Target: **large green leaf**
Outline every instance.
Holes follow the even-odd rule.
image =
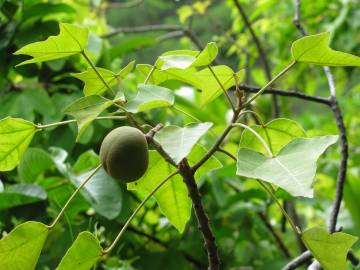
[[[302,239],[307,247],[311,252],[316,259],[318,260],[325,270],[344,270],[348,269],[346,262],[347,258],[347,254],[352,246],[357,240],[359,238],[342,232],[338,232],[331,234],[325,229],[317,227],[315,227],[304,231],[302,234]]]
[[[65,113],[69,114],[75,117],[77,121],[78,125],[78,134],[77,139],[79,139],[86,129],[97,116],[98,116],[105,110],[113,104],[113,101],[109,100],[98,95],[91,95],[89,96],[83,97],[75,101],[71,104],[65,109]]]
[[[219,81],[218,82],[214,76],[210,69],[207,68],[200,71],[196,74],[199,80],[194,86],[202,90],[201,97],[201,106],[204,106],[209,103],[215,99],[223,93],[223,89],[218,83],[220,82],[224,89],[226,90],[233,86],[237,83],[241,83],[245,74],[244,70],[240,70],[240,71],[236,73],[230,68],[226,66],[223,65],[219,66],[212,67],[212,69]]]
[[[14,169],[20,161],[23,155],[37,130],[35,125],[33,123],[23,120],[23,119],[7,117],[7,118],[0,120],[0,171],[8,171]]]
[[[172,106],[174,103],[174,98],[175,100],[174,93],[170,89],[154,85],[140,84],[138,87],[138,92],[135,98],[131,100],[126,104],[125,109],[130,112],[135,113],[144,111],[149,110],[155,108]]]
[[[196,51],[181,50],[179,51],[173,51],[162,54],[156,62],[155,66],[161,70],[165,70],[173,68],[182,69],[186,69],[191,67],[195,67],[206,66],[212,63],[212,62],[216,57],[218,52],[218,48],[214,42],[206,44],[208,45],[199,53]]]
[[[102,255],[102,249],[100,245],[98,240],[96,239],[94,235],[89,232],[81,232],[76,239],[65,255],[62,259],[56,270],[68,270],[72,269],[81,270],[90,270],[98,261]]]
[[[5,209],[10,208],[16,206],[25,205],[47,199],[47,194],[43,188],[37,185],[31,184],[14,184],[16,185],[7,186],[4,191],[0,192],[0,209]]]
[[[240,148],[238,153],[237,170],[237,175],[252,178],[263,180],[278,186],[287,191],[294,196],[313,197],[313,190],[312,186],[316,171],[316,162],[320,155],[331,145],[337,141],[338,136],[322,136],[311,138],[297,138],[292,141],[281,149],[277,156],[272,157],[267,157],[260,153],[247,148]]]
[[[154,197],[158,204],[161,211],[168,219],[171,224],[181,233],[183,232],[186,224],[190,218],[191,212],[191,202],[189,198],[186,186],[183,182],[181,176],[177,175],[168,180],[154,195]],[[175,168],[168,163],[155,151],[150,151],[149,168],[143,177],[137,181],[128,184],[128,189],[140,191],[148,193],[152,191],[158,183],[175,170]],[[220,168],[221,164],[215,157],[211,157],[196,173],[195,177],[198,179],[205,174],[214,169]],[[193,149],[188,158],[190,165],[193,165],[201,159],[206,152],[206,151],[201,145],[196,145]]]
[[[81,193],[84,197],[91,205],[98,214],[103,216],[109,219],[113,219],[117,217],[120,213],[122,208],[122,191],[118,183],[113,179],[101,168],[93,177],[84,187],[81,191]],[[70,176],[70,180],[78,187],[92,172],[92,171],[76,176],[74,175]]]
[[[329,47],[330,36],[330,32],[325,32],[318,34],[304,37],[294,42],[291,49],[292,55],[294,59],[299,62],[307,63],[325,66],[360,66],[360,57],[355,56],[350,54],[334,50]]]
[[[47,40],[33,43],[27,45],[15,52],[16,55],[22,54],[34,57],[19,64],[21,65],[46,61],[57,59],[80,53],[85,50],[88,40],[88,29],[71,24],[63,23],[59,23],[60,31],[59,35],[49,37]]]
[[[206,122],[208,123],[190,124],[182,128],[177,126],[167,126],[163,128],[155,134],[154,139],[162,146],[165,151],[177,164],[190,153],[192,149],[198,141],[211,127],[213,123]]]
[[[267,123],[262,127],[261,125],[255,125],[251,126],[264,140],[267,144],[274,155],[278,153],[282,147],[289,143],[292,139],[299,137],[306,137],[306,133],[300,124],[295,121],[289,119],[283,118],[279,118],[271,121]],[[240,147],[245,148],[249,148],[261,153],[268,155],[263,145],[255,135],[249,129],[245,129],[242,134],[240,142]]]
[[[107,91],[107,87],[102,81],[94,70],[90,68],[86,72],[71,74],[75,77],[83,81],[85,85],[83,91],[85,96],[94,95],[99,95]],[[97,68],[97,72],[98,71],[105,81],[110,87],[116,84],[119,80],[123,79],[130,73],[134,66],[135,62],[133,60],[119,72],[115,73],[109,70],[102,68]]]
[[[44,244],[49,232],[49,228],[45,225],[38,222],[30,221],[19,225],[14,229],[0,241],[0,269],[13,270],[34,270],[38,259]]]

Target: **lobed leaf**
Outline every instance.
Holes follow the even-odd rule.
[[[0,269],[13,270],[34,270],[42,249],[44,245],[47,238],[49,232],[49,228],[45,225],[39,222],[29,221],[19,225],[14,229],[0,241]]]
[[[0,171],[9,171],[15,168],[19,162],[30,143],[34,135],[37,131],[36,126],[32,123],[28,121],[18,118],[8,117],[0,120]]]
[[[107,87],[92,68],[89,68],[87,71],[79,73],[74,73],[71,75],[83,81],[85,85],[83,91],[85,96],[94,95],[99,95],[107,91]],[[97,70],[106,82],[110,87],[116,84],[120,79],[124,79],[132,70],[135,64],[135,61],[132,61],[117,73],[117,74],[109,70],[102,68],[97,68]]]
[[[330,234],[326,229],[315,227],[304,231],[301,237],[307,247],[324,268],[326,270],[344,270],[348,269],[346,262],[347,258],[347,254],[350,250],[350,248],[354,245],[358,238],[354,236],[341,232],[337,232]]]
[[[194,86],[202,90],[201,97],[201,106],[204,106],[214,100],[223,93],[223,90],[214,76],[210,70],[207,68],[195,73],[199,80]],[[236,80],[239,84],[243,80],[245,72],[244,69],[236,73],[230,68],[226,66],[222,65],[220,66],[211,67],[213,71],[219,80],[224,89],[227,90],[236,84]]]
[[[292,45],[291,51],[293,57],[295,61],[306,63],[325,66],[360,66],[360,57],[355,56],[351,54],[346,53],[334,50],[329,47],[330,36],[330,32],[325,32],[319,34],[307,36],[295,41]]]
[[[320,155],[331,145],[337,141],[338,136],[323,136],[311,138],[296,138],[282,148],[276,157],[267,157],[260,153],[247,148],[240,148],[238,153],[237,170],[236,175],[258,179],[271,183],[284,189],[294,196],[302,196],[312,198],[313,194],[312,184],[316,173],[316,162]]]
[[[60,31],[59,35],[50,37],[44,41],[37,42],[29,44],[18,50],[14,54],[18,55],[20,54],[32,56],[33,58],[25,61],[16,66],[18,66],[33,63],[37,63],[61,58],[80,53],[85,50],[88,40],[88,29],[71,24],[63,23],[59,24]]]

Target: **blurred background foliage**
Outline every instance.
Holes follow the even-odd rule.
[[[190,29],[199,44],[215,41],[221,49],[217,61],[235,69],[247,67],[246,84],[261,86],[267,81],[257,49],[233,1],[214,1],[131,0],[127,1],[75,0],[54,1],[36,0],[0,0],[0,119],[7,116],[20,117],[36,123],[49,123],[66,119],[63,110],[69,103],[81,96],[82,83],[69,75],[74,72],[84,71],[88,65],[79,57],[75,57],[14,68],[25,57],[12,55],[16,50],[28,43],[41,40],[58,33],[58,22],[77,23],[91,28],[89,48],[91,56],[98,66],[118,71],[130,61],[152,64],[162,52],[178,49],[198,49],[192,40],[180,29]],[[95,164],[100,143],[107,132],[121,123],[109,121],[94,122],[76,144],[76,125],[61,126],[38,134],[16,170],[0,175],[0,231],[4,234],[25,220],[49,221],[54,217],[75,188],[65,171],[70,170],[79,175]],[[224,269],[280,269],[289,259],[270,231],[277,231],[292,257],[300,254],[301,248],[280,213],[257,185],[234,176],[235,166],[219,153],[218,157],[226,166],[202,178],[201,191],[219,245]],[[205,269],[206,257],[195,219],[191,220],[182,236],[166,221],[152,200],[141,212],[114,253],[99,264],[97,269],[170,269],[174,270],[193,269]],[[66,218],[51,236],[38,264],[38,269],[53,269],[81,230],[88,230],[95,233],[102,243],[109,243],[138,203],[139,198],[114,182],[101,180],[92,183],[66,212]],[[333,68],[339,101],[344,114],[350,145],[350,156],[344,201],[339,222],[343,230],[355,235],[360,236],[360,113],[360,70],[353,68]],[[293,24],[294,12],[294,1],[258,0],[240,0],[265,50],[273,76],[290,62],[290,43],[301,36]],[[356,0],[338,0],[322,1],[302,0],[302,22],[309,33],[332,31],[331,47],[360,56],[360,2]],[[313,225],[326,225],[335,192],[335,183],[339,161],[339,149],[333,147],[319,162],[319,172],[316,179],[314,200],[302,199],[292,200],[296,210],[290,209],[298,218],[303,228]],[[338,134],[331,110],[323,105],[279,96],[280,116],[296,120],[304,127],[308,135]],[[216,123],[215,134],[226,125],[228,110],[225,99],[220,98],[200,110],[196,105],[199,101],[199,92],[176,82],[165,82],[166,86],[176,91],[178,107],[202,120]],[[277,88],[298,90],[312,95],[329,96],[329,89],[322,69],[315,66],[299,65],[277,83]],[[192,119],[169,109],[157,109],[143,114],[142,118],[152,123],[188,124]],[[254,109],[268,122],[273,118],[271,96],[263,96],[254,103]],[[135,71],[124,82],[128,95],[134,93],[137,84],[145,79]],[[172,25],[172,30],[131,33],[134,26]],[[228,140],[227,149],[235,153],[239,140],[239,134],[234,131]],[[241,192],[234,192],[227,183],[237,187]],[[255,122],[249,117],[244,120],[250,124]],[[354,252],[360,255],[359,243]],[[203,144],[212,142],[211,135]],[[286,195],[279,193],[280,197],[290,200]]]

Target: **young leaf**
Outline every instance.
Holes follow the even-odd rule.
[[[186,224],[190,218],[191,212],[191,202],[188,196],[187,189],[180,175],[176,175],[161,187],[154,195],[154,197],[158,204],[161,211],[168,219],[173,226],[181,233],[183,232]],[[175,168],[169,164],[155,151],[150,151],[149,160],[149,168],[143,177],[137,181],[129,184],[127,186],[129,190],[145,191],[147,193],[151,192],[156,185],[164,178],[175,170]],[[219,168],[223,165],[216,159],[213,155],[195,174],[196,179],[200,179],[204,175],[212,170]],[[193,165],[201,159],[206,152],[206,149],[197,144],[193,149],[188,157],[189,164]]]
[[[25,46],[14,53],[17,55],[22,54],[32,56],[33,58],[25,61],[16,66],[46,61],[62,58],[72,55],[80,53],[86,48],[88,40],[88,29],[71,24],[63,23],[59,24],[60,31],[59,35],[49,37],[47,40],[33,43]]]
[[[78,132],[77,141],[86,129],[97,116],[98,116],[105,110],[113,104],[113,101],[104,98],[98,95],[90,95],[92,96],[83,97],[75,101],[66,108],[64,112],[73,116],[74,116],[77,121],[78,125]]]
[[[130,112],[135,113],[144,111],[149,110],[155,108],[172,106],[174,103],[174,93],[170,89],[154,85],[140,84],[138,87],[138,92],[135,98],[131,100],[126,104],[125,109]]]
[[[330,32],[324,32],[319,34],[307,36],[295,41],[292,45],[291,51],[293,57],[295,61],[306,63],[325,66],[360,66],[360,57],[355,56],[350,54],[334,50],[329,47],[330,36]]]
[[[8,117],[0,120],[0,171],[9,171],[15,168],[19,162],[31,141],[33,137],[37,130],[35,125],[32,123],[22,119]]]
[[[194,86],[202,90],[201,97],[201,106],[204,106],[209,103],[215,99],[223,93],[223,91],[221,87],[210,70],[211,69],[205,68],[197,73],[196,76],[200,79]],[[226,66],[222,65],[220,66],[216,66],[212,68],[215,74],[224,88],[226,90],[235,85],[236,83],[235,76],[239,84],[242,80],[245,74],[244,70],[240,70],[240,71],[236,73],[230,68]]]
[[[49,232],[49,228],[45,225],[39,222],[29,221],[19,225],[14,229],[0,241],[0,269],[13,270],[31,270],[35,269],[37,261]]]
[[[83,91],[85,96],[94,95],[99,95],[107,91],[107,87],[92,68],[90,68],[86,71],[81,73],[74,73],[71,75],[83,81],[85,85]],[[118,80],[123,79],[131,72],[136,62],[132,61],[119,72],[117,74],[109,70],[102,68],[97,68],[98,71],[108,85],[112,86],[116,84]]]
[[[90,270],[98,261],[102,255],[102,249],[100,245],[98,240],[96,239],[94,235],[89,232],[81,232],[76,239],[65,255],[62,259],[56,270],[68,270],[72,269],[81,270]]]
[[[172,68],[185,69],[193,67],[197,67],[206,66],[212,63],[212,62],[216,57],[218,52],[218,48],[214,42],[206,44],[208,45],[199,53],[196,51],[187,51],[189,50],[167,52],[160,56],[155,65],[158,69],[165,70]]]
[[[324,270],[344,270],[348,269],[346,262],[347,258],[347,254],[352,246],[356,242],[358,238],[354,236],[341,232],[337,232],[330,234],[326,229],[315,227],[304,231],[301,237],[307,247],[324,268]]]
[[[263,128],[261,125],[255,125],[251,126],[265,141],[274,155],[278,154],[281,148],[282,148],[292,140],[298,137],[306,137],[306,133],[300,124],[295,121],[289,119],[283,118],[278,118],[266,123]],[[249,148],[261,153],[265,155],[268,155],[262,144],[256,136],[252,132],[246,129],[242,133],[239,147],[244,148]]]
[[[47,194],[43,188],[37,185],[31,184],[15,184],[7,187],[4,191],[0,192],[0,209],[5,209],[10,208],[16,206],[25,205],[47,199]]]
[[[293,140],[288,144],[282,148],[278,154],[272,158],[267,157],[260,153],[247,148],[240,148],[238,153],[237,170],[237,175],[246,177],[259,179],[276,185],[282,188],[294,196],[302,196],[312,198],[313,194],[312,184],[316,173],[316,162],[320,155],[331,145],[337,141],[338,136],[322,136],[311,138],[297,138]]]
[[[205,122],[207,123],[194,124],[190,124],[182,128],[177,126],[167,126],[163,128],[155,134],[154,138],[163,148],[176,163],[177,165],[184,158],[189,154],[194,146],[198,141],[211,127],[213,123]]]

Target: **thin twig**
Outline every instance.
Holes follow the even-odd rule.
[[[264,70],[265,75],[266,77],[269,82],[272,78],[271,71],[267,55],[260,41],[260,40],[256,34],[248,17],[244,9],[238,0],[234,0],[234,3],[238,10],[246,26],[249,31],[253,41],[254,41],[256,47],[260,57]],[[276,118],[279,116],[280,112],[278,101],[275,95],[272,95],[272,100],[274,112],[274,117]]]
[[[330,99],[328,98],[316,96],[307,95],[307,94],[297,91],[293,90],[283,90],[275,88],[268,88],[262,93],[265,94],[273,94],[281,96],[285,96],[292,97],[305,100],[307,101],[311,101],[317,103],[324,104],[328,106],[330,106]],[[261,88],[261,87],[242,84],[241,83],[240,88],[246,92],[250,93],[254,93],[258,92]],[[235,91],[235,88],[230,89]]]
[[[65,204],[57,216],[54,220],[49,226],[48,224],[48,228],[51,229],[56,225],[63,215],[65,211],[69,205],[75,197],[80,191],[88,182],[99,170],[102,166],[101,164],[93,170],[86,178],[77,188],[70,197]]]

